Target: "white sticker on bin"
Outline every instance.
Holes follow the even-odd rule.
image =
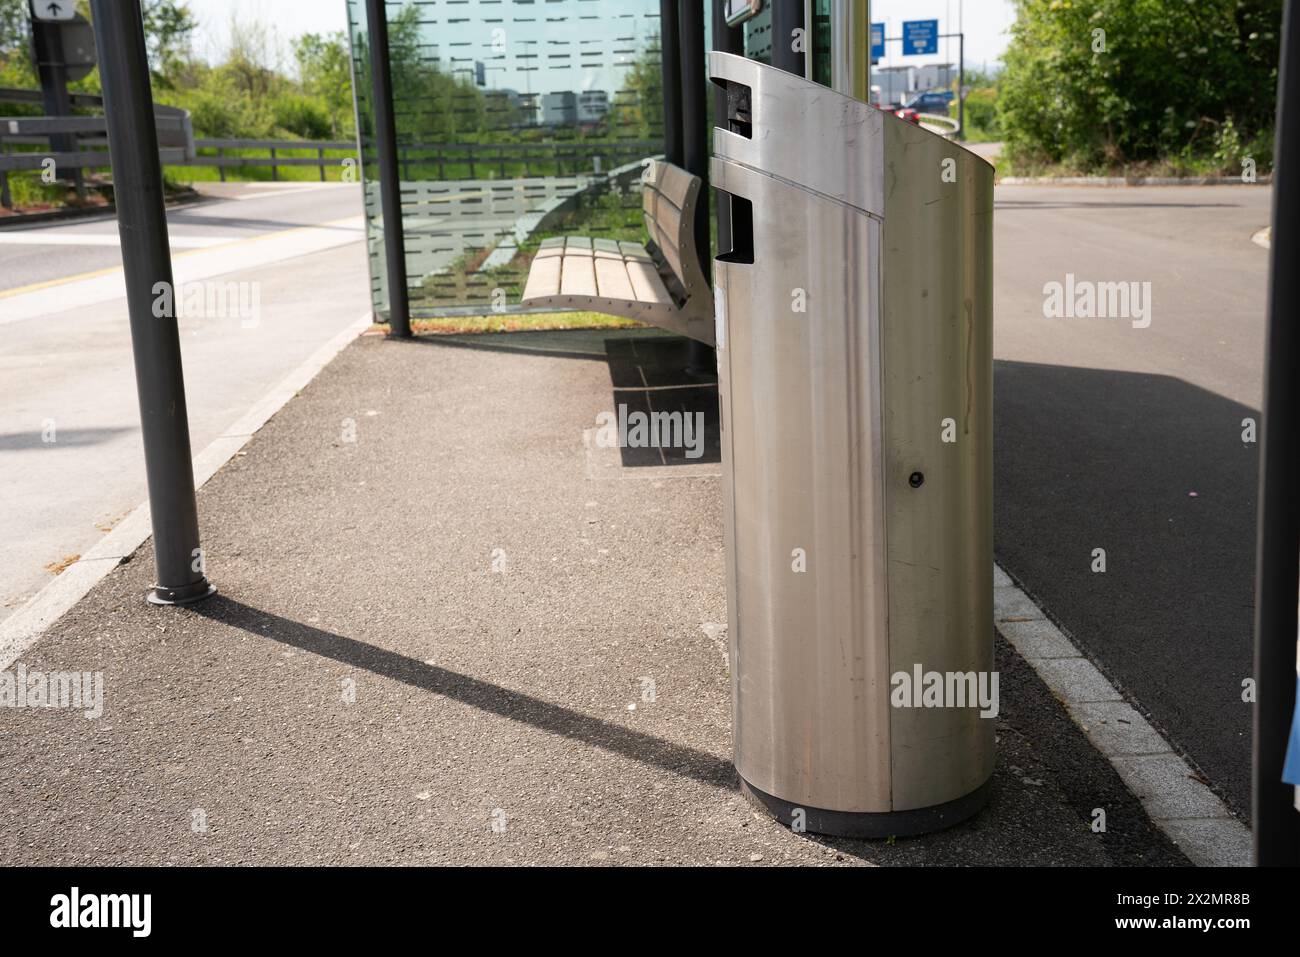
[[[715,284],[714,291],[715,323],[715,345],[718,350],[726,349],[726,327],[727,323],[726,306],[726,290],[721,284]]]

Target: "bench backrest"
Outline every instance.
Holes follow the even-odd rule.
[[[699,251],[695,249],[693,222],[700,188],[700,179],[682,168],[655,158],[643,178],[643,208],[645,225],[651,241],[671,269],[684,290],[694,293],[693,285],[704,281],[699,262]]]

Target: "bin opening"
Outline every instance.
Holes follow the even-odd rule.
[[[752,139],[751,87],[742,84],[714,77],[713,82],[724,88],[727,99],[727,122],[729,131],[741,136]]]
[[[720,203],[724,201],[730,205],[731,213],[731,247],[716,257],[718,261],[743,264],[753,264],[755,260],[753,224],[753,204],[749,199],[729,193],[715,186],[715,192]]]

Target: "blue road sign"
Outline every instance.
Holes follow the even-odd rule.
[[[885,23],[872,23],[870,29],[870,56],[872,60],[877,60],[883,57],[885,52]]]
[[[903,55],[929,55],[938,53],[938,19],[931,20],[909,21],[903,23]]]

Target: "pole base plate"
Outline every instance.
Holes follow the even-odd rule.
[[[191,604],[205,599],[216,593],[217,588],[205,579],[199,582],[179,588],[174,589],[156,585],[151,587],[146,594],[146,598],[149,603],[162,606]]]

